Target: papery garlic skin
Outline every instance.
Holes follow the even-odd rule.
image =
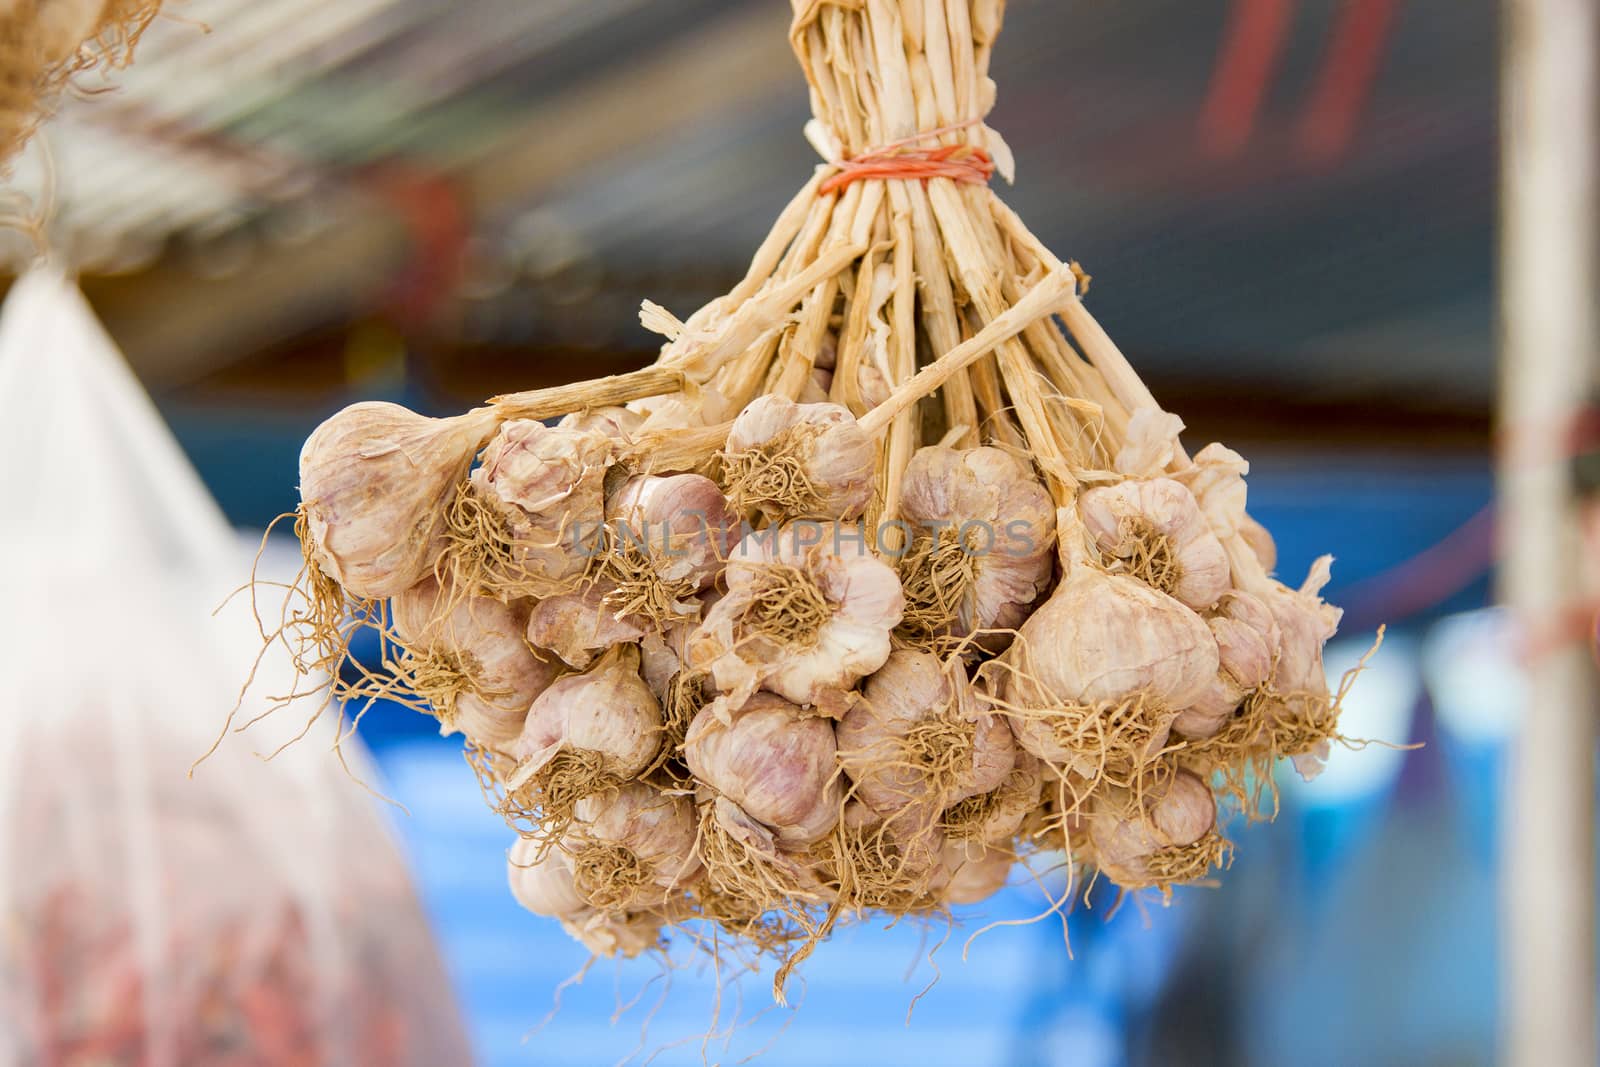
[[[549,580],[554,588],[584,572],[590,557],[580,548],[601,532],[604,519],[604,480],[612,455],[612,442],[605,434],[592,430],[550,427],[534,420],[518,419],[506,422],[484,450],[481,463],[471,474],[472,488],[504,516],[517,564],[532,577]]]
[[[1047,714],[1012,714],[1011,725],[1020,745],[1055,766],[1072,770],[1082,755],[1061,747],[1050,733],[1048,709],[1062,707],[1089,707],[1139,698],[1154,714],[1165,714],[1167,720],[1200,697],[1219,669],[1219,649],[1205,621],[1181,603],[1135,579],[1099,571],[1089,560],[1084,534],[1073,509],[1063,508],[1058,516],[1064,575],[1054,594],[1021,626],[1018,640],[1003,658],[1003,705],[1008,709],[1043,709]]]
[[[477,412],[451,419],[428,419],[394,403],[366,402],[349,406],[320,425],[303,445],[299,465],[300,489],[309,549],[320,569],[354,596],[376,598],[398,595],[429,574],[444,548],[444,511],[471,464],[473,454],[494,425],[492,413]]]
[[[579,916],[562,920],[563,929],[597,957],[631,959],[660,946],[664,917],[648,911],[636,912],[608,912],[591,909]]]
[[[524,776],[536,773],[563,751],[592,754],[599,758],[600,772],[618,779],[630,779],[645,770],[661,749],[663,728],[660,706],[637,670],[637,653],[625,654],[618,652],[603,658],[586,673],[566,676],[556,681],[533,703],[519,737],[503,748],[519,762],[518,774]]]
[[[787,519],[847,520],[859,517],[873,495],[878,448],[846,408],[832,403],[802,404],[768,393],[757,398],[733,421],[725,447],[725,465],[735,467],[746,456],[759,473],[769,472],[775,458],[785,457],[803,477],[807,487],[802,492],[791,484],[774,496],[765,480],[752,480],[745,488],[746,504],[758,508],[775,522]]]
[[[568,858],[555,849],[545,848],[533,840],[520,837],[509,851],[507,867],[509,884],[513,896],[521,906],[536,915],[561,919],[575,918],[589,912],[590,906],[577,891]]]
[[[1158,850],[1183,848],[1195,844],[1212,831],[1216,823],[1216,800],[1202,779],[1186,771],[1177,771],[1165,783],[1147,785],[1143,813],[1125,790],[1115,790],[1098,804],[1087,822],[1096,865],[1120,885],[1140,885],[1149,878],[1145,861]]]
[[[694,803],[689,797],[668,795],[647,784],[635,781],[580,799],[575,805],[573,822],[563,839],[563,848],[576,859],[593,846],[613,846],[627,853],[648,881],[618,899],[614,890],[603,897],[588,896],[587,903],[610,909],[637,909],[661,904],[669,891],[686,888],[701,873],[701,862],[695,851],[697,831]],[[580,863],[577,891],[586,893]]]
[[[1324,556],[1315,561],[1301,589],[1293,590],[1274,580],[1258,593],[1280,628],[1281,644],[1270,685],[1277,699],[1269,706],[1274,728],[1293,732],[1303,721],[1315,731],[1328,735],[1335,728],[1331,720],[1334,710],[1323,661],[1323,647],[1336,633],[1343,611],[1321,600],[1320,591],[1331,578],[1332,556]],[[1331,748],[1325,736],[1306,750],[1289,752],[1300,775],[1309,781],[1320,773]]]
[[[598,433],[624,444],[630,443],[643,425],[644,415],[623,407],[602,407],[568,414],[557,422],[557,429]]]
[[[1180,483],[1167,477],[1147,480],[1129,480],[1116,485],[1093,488],[1082,494],[1079,508],[1085,527],[1102,552],[1124,559],[1132,557],[1153,538],[1165,538],[1177,576],[1166,593],[1195,610],[1210,609],[1231,586],[1230,562],[1221,542],[1207,524],[1193,495]]]
[[[835,730],[841,763],[852,783],[853,795],[878,814],[886,817],[914,805],[935,811],[998,787],[1010,773],[1016,761],[1016,748],[1008,725],[983,705],[959,665],[952,672],[932,654],[907,649],[892,653],[882,668],[864,683],[864,699],[842,716]],[[914,731],[931,726],[960,733],[949,741],[967,750],[962,766],[946,769],[949,776],[933,780],[930,767],[917,766],[905,743]]]
[[[945,841],[940,858],[942,873],[939,900],[946,905],[967,905],[979,903],[991,897],[1004,888],[1015,861],[1014,855],[1006,849],[965,842]]]
[[[571,666],[580,670],[587,668],[601,652],[617,645],[640,640],[648,629],[642,621],[629,617],[619,617],[616,611],[605,603],[610,588],[601,582],[585,586],[579,591],[551,596],[536,602],[529,615],[526,632],[527,640],[537,647],[550,650]]]
[[[961,638],[983,629],[1010,629],[1019,625],[1052,579],[1056,511],[1049,495],[1029,464],[1010,453],[992,446],[961,450],[940,446],[919,448],[907,467],[902,484],[901,515],[921,533],[964,545],[972,558],[973,581],[948,632]]]
[[[689,643],[690,666],[710,672],[718,689],[728,694],[728,703],[736,708],[760,687],[794,702],[838,714],[849,704],[843,694],[886,662],[891,649],[890,635],[902,616],[904,602],[898,575],[865,547],[863,530],[857,525],[803,522],[751,533],[735,549],[725,573],[727,593],[711,607]],[[813,632],[772,636],[759,630],[755,622],[781,592],[794,592],[801,586],[815,615]]]
[[[1022,827],[1028,816],[1039,808],[1046,780],[1044,763],[1019,745],[1015,750],[1013,767],[1003,780],[991,790],[954,802],[941,814],[941,825],[948,839],[953,841],[1001,844],[1009,841]]]
[[[799,848],[824,838],[836,825],[843,802],[843,787],[837,772],[836,743],[832,724],[773,694],[757,694],[726,723],[709,707],[694,718],[684,745],[685,760],[695,777],[772,831],[780,845]]]
[[[606,503],[606,518],[619,545],[647,553],[662,582],[686,585],[692,592],[700,592],[712,583],[740,538],[740,523],[729,509],[725,496],[715,482],[698,474],[680,474],[663,476],[643,475],[627,480]],[[685,606],[682,613],[693,616],[700,605]]]
[[[514,740],[520,733],[532,702],[554,682],[560,671],[555,664],[537,655],[524,638],[525,622],[521,611],[493,598],[460,594],[429,577],[391,600],[392,619],[396,634],[412,656],[460,674],[460,687],[449,695],[446,707],[435,706],[444,734],[459,731],[475,743],[491,748]]]
[[[1262,603],[1248,594],[1231,591],[1219,601],[1216,614],[1206,620],[1219,647],[1219,670],[1214,680],[1200,696],[1174,720],[1173,730],[1186,738],[1201,739],[1213,736],[1241,705],[1249,694],[1266,682],[1271,674],[1280,639],[1276,622]]]

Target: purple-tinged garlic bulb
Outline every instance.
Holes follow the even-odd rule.
[[[872,497],[878,448],[846,408],[833,404],[800,404],[777,395],[759,396],[733,421],[723,455],[724,477],[732,510],[741,515],[757,509],[774,523],[790,519],[847,520],[859,517]]]
[[[1219,650],[1204,620],[1179,602],[1135,578],[1104,572],[1091,560],[1086,535],[1074,509],[1062,508],[1057,517],[1063,576],[1052,596],[1022,625],[1017,640],[990,671],[1000,687],[997,705],[1007,713],[1019,745],[1058,769],[1096,780],[1106,764],[1139,766],[1163,748],[1173,717],[1200,697],[1219,669]]]
[[[727,593],[711,607],[689,644],[690,666],[709,672],[731,707],[738,707],[760,688],[837,717],[851,702],[848,692],[861,678],[879,669],[890,655],[892,631],[902,618],[903,598],[896,572],[870,553],[860,525],[800,522],[750,533],[736,549],[725,572]]]
[[[1321,600],[1320,591],[1331,578],[1331,555],[1318,558],[1298,591],[1274,581],[1256,592],[1279,626],[1281,636],[1276,665],[1268,685],[1270,693],[1265,705],[1275,753],[1291,757],[1300,775],[1309,781],[1320,773],[1330,751],[1330,742],[1337,737],[1337,702],[1329,689],[1323,661],[1323,647],[1336,633],[1343,611]]]
[[[1229,560],[1222,544],[1209,528],[1191,492],[1180,483],[1167,477],[1147,480],[1129,480],[1116,485],[1093,488],[1083,493],[1078,506],[1085,526],[1104,557],[1119,563],[1127,572],[1196,610],[1210,609],[1232,584]]]
[[[626,912],[609,912],[592,909],[577,917],[562,920],[563,929],[597,957],[633,959],[660,946],[663,927],[666,921],[664,917],[652,911]]]
[[[697,619],[701,605],[694,597],[712,584],[740,537],[739,524],[717,484],[698,474],[677,474],[665,476],[645,475],[629,479],[607,500],[606,511],[609,545],[600,561],[599,580],[609,586],[605,601],[624,618],[640,617],[659,628],[680,619]]]
[[[1249,695],[1268,680],[1281,638],[1276,621],[1261,602],[1248,594],[1230,590],[1218,603],[1216,613],[1206,620],[1219,647],[1219,671],[1202,695],[1174,719],[1173,730],[1184,737],[1197,740],[1213,737],[1241,706]]]
[[[1019,748],[1012,769],[998,786],[986,792],[967,797],[948,806],[940,817],[939,824],[948,841],[999,845],[1010,841],[1022,828],[1027,818],[1039,808],[1045,784],[1044,764],[1036,757]]]
[[[428,701],[445,735],[458,731],[476,744],[490,749],[511,741],[520,734],[531,703],[553,683],[559,672],[557,665],[540,657],[523,637],[525,624],[521,611],[492,598],[465,594],[430,577],[391,599],[393,628],[406,651],[399,666],[405,682],[417,695]]]
[[[508,779],[503,813],[514,820],[532,820],[546,838],[564,831],[579,800],[633,778],[649,767],[661,748],[663,731],[660,706],[639,674],[637,647],[621,646],[601,658],[585,673],[565,676],[554,683],[533,702],[520,736],[502,749],[519,763]]]
[[[511,892],[518,903],[533,914],[552,918],[565,919],[581,916],[590,909],[590,904],[578,893],[571,864],[566,856],[557,850],[546,848],[534,840],[520,837],[509,852],[507,868]]]
[[[575,806],[573,822],[560,843],[569,860],[577,893],[589,904],[605,910],[634,910],[661,905],[671,893],[685,889],[702,871],[695,849],[697,833],[696,811],[691,797],[670,795],[642,782],[626,782],[614,789],[581,798]]]
[[[527,640],[537,647],[550,650],[572,667],[581,670],[587,668],[600,653],[617,645],[641,640],[648,630],[641,620],[622,616],[606,602],[608,587],[597,582],[574,592],[561,594],[538,601],[530,612],[527,625]]]
[[[918,806],[931,815],[961,801],[1000,787],[1017,761],[1015,743],[1004,719],[994,714],[974,691],[960,662],[943,663],[931,653],[903,650],[892,653],[882,668],[865,682],[863,699],[842,716],[835,730],[841,763],[852,782],[853,796],[882,817]]]
[[[1094,864],[1116,884],[1131,889],[1154,885],[1164,888],[1201,877],[1219,860],[1226,846],[1213,832],[1216,825],[1216,803],[1211,791],[1199,777],[1179,769],[1164,779],[1150,775],[1139,797],[1118,786],[1096,799],[1088,821],[1088,836]]]
[[[902,638],[917,646],[946,635],[961,638],[983,630],[1008,630],[1017,627],[1051,582],[1056,514],[1049,494],[1025,460],[992,446],[963,450],[931,445],[915,452],[902,483],[901,513],[914,529],[912,544],[900,564],[907,597],[906,619],[899,630]]]
[[[310,556],[324,573],[356,597],[377,598],[399,595],[429,574],[445,548],[446,511],[483,440],[493,431],[496,416],[487,410],[447,419],[427,418],[392,403],[366,402],[349,406],[320,425],[302,447],[299,467],[304,533]]]
[[[941,867],[939,901],[947,905],[969,905],[984,901],[1004,888],[1016,858],[1010,850],[974,842],[953,841],[946,839],[940,857]]]
[[[473,510],[456,521],[452,535],[484,556],[485,581],[503,596],[543,596],[570,591],[589,565],[592,554],[583,547],[602,534],[604,518],[604,481],[612,455],[612,442],[605,434],[591,430],[550,427],[534,420],[518,419],[506,422],[484,450],[481,463],[470,475],[475,496],[489,511]]]
[[[843,787],[838,774],[834,730],[831,721],[811,715],[775,694],[756,694],[726,722],[711,707],[701,711],[690,727],[684,747],[687,764],[697,779],[771,831],[779,844],[790,848],[807,846],[825,837],[838,822],[843,801]]]

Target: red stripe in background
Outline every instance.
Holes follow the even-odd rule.
[[[1400,0],[1346,0],[1296,134],[1300,155],[1316,163],[1332,163],[1348,152],[1372,93],[1392,30]]]
[[[1294,0],[1235,0],[1199,122],[1202,146],[1212,157],[1237,154],[1248,142],[1256,127],[1261,107],[1282,55],[1292,19]]]

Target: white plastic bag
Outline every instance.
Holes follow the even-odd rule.
[[[471,1060],[447,980],[389,830],[371,800],[329,754],[331,721],[269,763],[244,742],[225,744],[188,779],[189,765],[209,746],[260,643],[246,604],[214,621],[209,612],[242,571],[237,539],[75,287],[60,274],[41,269],[17,281],[0,316],[0,762],[0,1065],[457,1065]],[[363,755],[348,743],[345,752],[361,775]],[[287,721],[266,724],[284,741]]]

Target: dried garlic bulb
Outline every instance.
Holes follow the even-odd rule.
[[[732,509],[742,515],[756,509],[775,522],[791,519],[847,520],[859,517],[872,497],[878,449],[847,409],[835,404],[800,404],[776,395],[762,395],[752,402],[733,422],[721,460]]]
[[[847,804],[838,830],[819,851],[818,865],[826,880],[837,887],[838,897],[856,911],[883,910],[900,913],[931,908],[937,904],[937,894],[948,876],[941,863],[944,839],[937,826],[908,808],[886,817],[854,799]]]
[[[916,529],[910,550],[900,562],[908,606],[900,634],[915,645],[946,634],[963,638],[979,630],[1016,628],[1051,582],[1056,513],[1051,498],[1026,461],[993,446],[962,450],[933,445],[918,450],[907,467],[902,485],[901,514]]]
[[[571,865],[567,857],[557,850],[549,849],[530,839],[520,838],[509,851],[507,868],[511,893],[518,903],[533,914],[560,919],[579,917],[590,910],[590,905],[577,890]]]
[[[946,840],[940,858],[941,872],[939,898],[945,905],[969,905],[984,901],[1004,888],[1016,858],[1008,849],[976,843]]]
[[[470,475],[474,496],[460,502],[452,519],[452,534],[464,547],[458,551],[469,557],[474,550],[483,558],[476,566],[488,574],[488,582],[510,596],[540,596],[569,591],[588,568],[592,551],[585,549],[604,529],[604,480],[612,455],[612,443],[605,434],[587,429],[549,427],[535,420],[517,419],[506,422],[484,450],[481,463]]]
[[[596,956],[603,958],[635,958],[660,946],[665,919],[660,915],[649,911],[616,913],[592,910],[579,917],[562,920],[563,929]]]
[[[1188,882],[1202,876],[1217,862],[1225,845],[1212,833],[1216,824],[1216,803],[1211,791],[1199,777],[1178,769],[1162,782],[1151,776],[1139,797],[1120,787],[1108,791],[1096,801],[1087,825],[1094,864],[1116,884],[1130,888]]]
[[[636,646],[622,646],[605,655],[586,673],[561,677],[534,701],[520,736],[502,748],[519,763],[507,781],[508,792],[504,813],[516,819],[539,818],[546,832],[559,833],[581,799],[637,776],[653,762],[662,744],[661,708],[638,672],[638,652]]]
[[[1103,571],[1091,560],[1085,534],[1073,508],[1062,508],[1057,517],[1063,577],[1049,599],[1022,625],[1017,641],[997,663],[1002,699],[997,703],[1008,713],[1018,744],[1055,767],[1095,779],[1106,762],[1137,765],[1152,757],[1165,743],[1172,717],[1199,697],[1219,669],[1219,648],[1204,621],[1181,603],[1136,579]]]
[[[484,410],[449,419],[427,418],[392,403],[366,402],[349,406],[320,425],[302,447],[299,466],[301,496],[308,551],[323,572],[357,597],[381,598],[400,594],[428,575],[446,546],[443,536],[447,506],[471,464],[473,454],[495,426],[495,414]]]
[[[1231,585],[1229,561],[1220,540],[1211,532],[1192,494],[1181,483],[1164,477],[1148,480],[1134,480],[1087,490],[1080,499],[1079,510],[1088,531],[1103,555],[1119,563],[1127,572],[1197,610],[1209,609]]]
[[[573,871],[576,890],[587,903],[599,908],[634,910],[663,904],[669,893],[686,888],[700,873],[701,863],[695,852],[697,825],[693,800],[681,795],[668,795],[642,782],[626,782],[614,789],[582,798],[575,804],[573,821],[561,843]]]
[[[539,601],[531,608],[526,629],[527,640],[537,647],[547,649],[578,670],[586,669],[600,653],[617,645],[638,641],[648,632],[642,621],[622,616],[606,602],[609,587],[595,582],[578,591],[549,597]]]
[[[599,579],[610,587],[605,599],[621,616],[643,618],[656,628],[683,618],[698,618],[701,604],[693,598],[712,583],[740,538],[739,524],[719,487],[709,479],[693,473],[664,476],[637,476],[624,483],[606,503],[608,550],[599,562]]]
[[[1330,742],[1337,736],[1337,704],[1329,690],[1323,660],[1323,647],[1336,633],[1343,611],[1321,600],[1320,591],[1330,579],[1332,558],[1327,555],[1316,560],[1301,588],[1295,591],[1274,580],[1258,593],[1279,626],[1281,641],[1265,704],[1276,753],[1291,757],[1298,772],[1308,781],[1320,773],[1330,751]]]
[[[1212,737],[1242,705],[1247,696],[1269,679],[1280,641],[1277,623],[1262,603],[1248,594],[1230,590],[1218,603],[1216,613],[1206,620],[1219,647],[1219,671],[1204,693],[1174,720],[1173,731],[1192,739]]]
[[[998,788],[1015,766],[1016,749],[1009,727],[976,696],[959,661],[946,664],[927,652],[904,650],[892,653],[882,668],[864,683],[864,699],[846,713],[835,728],[841,763],[853,784],[853,795],[881,817],[915,806],[934,813],[966,799]]]
[[[520,611],[492,598],[463,594],[428,577],[391,601],[393,627],[406,652],[399,665],[409,688],[430,703],[445,735],[458,731],[476,744],[491,748],[514,740],[521,732],[531,703],[553,683],[559,672],[557,666],[537,655],[524,638],[525,621]]]
[[[890,653],[890,634],[901,619],[903,600],[897,574],[867,550],[860,525],[802,522],[751,533],[735,550],[725,573],[727,593],[711,607],[689,644],[690,666],[709,672],[731,706],[738,707],[759,687],[836,717],[852,703],[847,693],[859,679],[881,667]]]
[[[843,802],[843,788],[837,772],[836,743],[832,724],[773,694],[757,694],[726,722],[710,707],[702,711],[691,725],[684,745],[686,761],[696,778],[773,832],[778,842],[787,847],[807,846],[826,836],[837,823]]]
[[[939,825],[950,842],[1001,844],[1007,842],[1021,830],[1027,818],[1039,808],[1045,784],[1045,768],[1040,759],[1018,748],[1012,769],[998,786],[986,792],[967,797],[951,805],[941,814]]]

